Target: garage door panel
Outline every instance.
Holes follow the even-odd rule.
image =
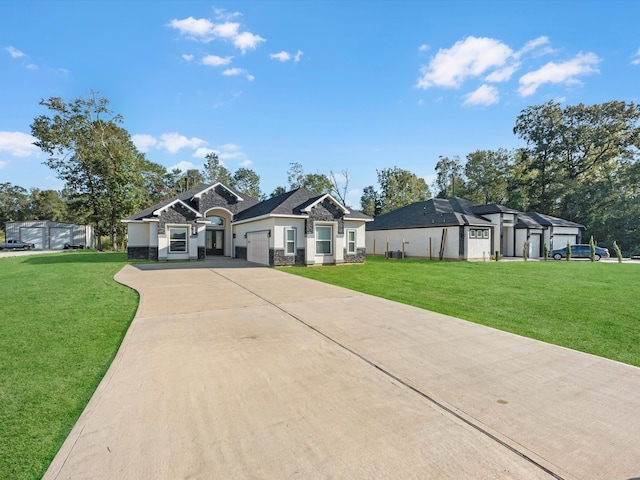
[[[51,227],[50,230],[50,249],[55,250],[59,249],[62,250],[65,244],[71,244],[72,234],[71,229],[67,228],[63,228]]]
[[[532,234],[530,237],[530,250],[529,254],[530,258],[538,258],[540,257],[541,245],[541,235],[539,234]]]
[[[247,259],[248,261],[265,265],[269,265],[269,241],[268,232],[264,231],[265,232],[253,232],[247,233]]]
[[[565,248],[567,244],[567,242],[571,245],[576,244],[576,235],[568,235],[558,234],[554,236],[553,241],[553,245],[552,249],[556,249]]]
[[[20,241],[27,243],[31,243],[35,244],[35,249],[44,249],[44,228],[40,227],[24,227],[20,229]]]

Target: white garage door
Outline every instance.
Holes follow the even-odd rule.
[[[541,234],[531,234],[530,237],[530,245],[529,254],[530,258],[540,258],[541,242]]]
[[[253,232],[247,233],[247,261],[253,262],[265,265],[269,265],[269,240],[267,231],[262,231],[260,232]]]
[[[44,241],[44,228],[40,227],[24,227],[20,229],[20,241],[27,243],[31,243],[35,244],[35,249],[43,249]]]
[[[50,249],[55,250],[62,250],[65,244],[72,244],[72,233],[71,229],[67,228],[63,228],[52,227],[50,230]]]
[[[552,249],[556,249],[565,248],[567,244],[567,242],[571,245],[576,244],[576,235],[569,235],[555,234],[553,240],[553,245]]]

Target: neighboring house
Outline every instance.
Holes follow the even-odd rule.
[[[43,220],[33,221],[5,222],[5,235],[6,239],[14,239],[22,242],[35,244],[35,249],[50,250],[60,250],[64,249],[65,244],[90,248],[94,246],[94,232],[91,226]]]
[[[266,265],[302,265],[360,263],[365,261],[365,222],[372,220],[362,213],[349,210],[328,194],[318,194],[302,188],[260,202],[220,183],[210,185],[202,185],[124,219],[128,227],[128,258],[133,259],[170,260],[192,260],[215,256],[235,257]]]
[[[543,245],[546,244],[549,250],[580,242],[582,225],[546,215],[534,213],[524,213],[496,204],[482,205],[460,198],[434,199],[415,203],[377,217],[367,225],[366,247],[368,252],[378,254],[400,255],[455,260],[487,260],[497,251],[503,256],[516,257],[523,256],[524,242],[528,242],[528,257],[533,258],[543,257]]]

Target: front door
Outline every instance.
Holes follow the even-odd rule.
[[[206,230],[206,255],[224,255],[224,230]]]

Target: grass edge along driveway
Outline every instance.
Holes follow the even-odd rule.
[[[0,479],[34,479],[41,478],[109,367],[135,314],[138,302],[138,293],[114,281],[113,276],[127,263],[126,254],[117,253],[75,252],[0,258],[0,421]]]
[[[283,271],[452,316],[516,334],[607,358],[640,367],[640,266],[626,263],[576,261],[482,262],[443,262],[415,259],[396,260],[369,256],[364,264],[315,267],[281,267]]]

